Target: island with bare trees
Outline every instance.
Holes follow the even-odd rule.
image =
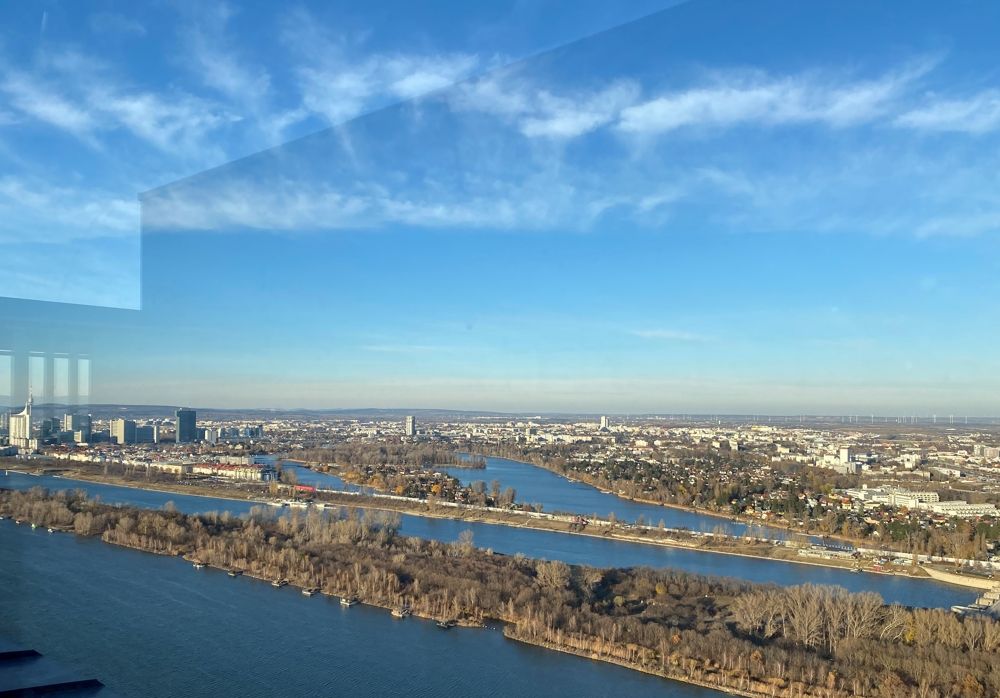
[[[398,515],[337,507],[278,513],[263,506],[240,518],[223,512],[188,516],[168,506],[158,511],[103,504],[78,491],[52,492],[39,488],[28,491],[0,490],[0,513],[18,521],[100,538],[107,543],[173,556],[267,580],[278,580],[414,615],[468,625],[501,622],[508,638],[670,678],[750,696],[993,696],[1000,692],[1000,623],[986,617],[958,617],[948,612],[888,605],[873,593],[851,594],[840,588],[809,585],[783,588],[646,568],[604,569],[498,554],[476,548],[470,533],[451,544],[400,536]]]

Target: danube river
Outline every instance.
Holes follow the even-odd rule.
[[[449,542],[457,540],[462,531],[471,530],[477,546],[509,554],[522,553],[530,557],[562,560],[568,563],[607,567],[645,566],[678,569],[699,574],[734,577],[756,582],[789,585],[808,583],[838,585],[853,591],[875,591],[887,601],[911,606],[942,607],[970,603],[978,595],[974,591],[932,581],[898,576],[851,572],[844,569],[698,551],[493,524],[401,515],[401,534]],[[129,504],[146,508],[159,508],[171,500],[184,513],[216,511],[244,514],[257,503],[137,489],[72,480],[51,476],[33,476],[0,472],[0,487],[22,489],[39,486],[55,489],[82,489],[108,503]]]
[[[461,695],[465,696],[602,695],[708,697],[719,693],[505,640],[497,629],[441,631],[430,622],[415,619],[395,620],[385,611],[362,606],[346,609],[324,597],[306,598],[295,588],[273,589],[269,584],[246,578],[231,579],[216,569],[195,570],[183,560],[146,554],[63,533],[51,534],[9,521],[0,522],[0,584],[7,595],[0,607],[0,639],[35,648],[62,664],[101,679],[114,694],[148,696],[241,694],[249,697],[279,695]],[[649,565],[779,584],[820,583],[874,591],[891,601],[920,606],[946,606],[970,602],[975,593],[933,582],[639,544],[521,528],[404,515],[401,533],[446,541],[456,540],[463,530],[472,530],[477,545],[499,551],[601,566]],[[184,512],[227,511],[242,515],[254,505],[248,502],[143,490],[59,478],[0,473],[0,488],[82,489],[106,502],[157,508],[171,501]],[[302,472],[312,483],[337,485],[333,477]]]
[[[36,649],[61,664],[104,682],[109,692],[125,696],[241,696],[251,698],[287,695],[429,696],[622,695],[638,698],[669,695],[687,698],[706,698],[721,694],[609,665],[505,640],[498,629],[438,629],[432,622],[416,619],[394,620],[387,611],[364,606],[344,609],[331,597],[305,597],[296,588],[273,589],[268,583],[246,578],[233,579],[214,569],[195,570],[182,559],[152,555],[62,533],[52,534],[7,520],[0,522],[0,586],[5,592],[0,609],[0,639]]]

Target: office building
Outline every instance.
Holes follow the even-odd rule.
[[[135,421],[119,418],[111,421],[111,425],[110,432],[112,441],[120,445],[133,444],[137,443],[137,430]]]
[[[176,443],[192,443],[198,440],[198,436],[196,421],[196,411],[191,409],[184,408],[180,408],[175,411],[176,423]]]
[[[91,428],[91,415],[67,414],[63,416],[62,426],[63,432],[72,432],[74,441],[78,443],[88,442],[90,440]]]
[[[11,445],[23,448],[29,448],[32,437],[32,417],[33,397],[30,393],[24,409],[20,413],[11,415],[9,419],[9,440]]]
[[[412,414],[405,417],[405,436],[412,437],[416,435],[416,425],[415,418]]]
[[[601,416],[600,419],[599,430],[606,431],[604,430],[609,430],[610,426],[609,419],[607,416]]]

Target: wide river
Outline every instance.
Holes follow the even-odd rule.
[[[324,598],[306,598],[293,589],[277,590],[249,579],[231,579],[215,570],[195,571],[184,561],[136,552],[65,534],[49,534],[0,521],[0,583],[8,594],[0,608],[0,637],[30,646],[61,662],[104,680],[116,693],[126,695],[214,695],[237,693],[247,696],[353,694],[470,695],[645,695],[708,696],[716,693],[504,640],[497,631],[466,630],[440,631],[433,624],[417,620],[395,621],[385,612],[360,606],[346,610]],[[403,515],[402,534],[453,542],[463,530],[472,530],[477,547],[602,567],[644,565],[786,585],[811,582],[877,592],[888,601],[939,608],[972,602],[975,592],[929,581],[670,548],[521,528]],[[22,489],[38,486],[54,489],[81,488],[107,502],[157,508],[171,501],[184,512],[228,511],[242,515],[253,503],[161,492],[0,471],[0,487]],[[336,477],[302,471],[299,480],[337,487]],[[484,471],[468,471],[474,480]],[[557,478],[575,489],[581,485]]]
[[[346,609],[327,597],[306,598],[295,588],[273,589],[269,584],[248,578],[231,579],[216,569],[195,570],[183,560],[147,554],[65,534],[49,534],[8,520],[0,522],[0,586],[5,592],[0,608],[0,638],[35,649],[62,665],[104,681],[108,693],[124,696],[238,696],[242,698],[269,698],[275,696],[513,696],[546,695],[708,698],[722,694],[506,640],[498,630],[439,630],[433,623],[416,619],[395,620],[384,610],[361,606]]]

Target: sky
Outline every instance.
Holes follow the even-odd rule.
[[[0,279],[0,296],[58,303],[29,304],[42,318],[59,304],[81,304],[74,319],[94,318],[92,393],[95,401],[255,407],[399,407],[628,413],[1000,414],[998,335],[1000,191],[1000,7],[988,2],[635,2],[622,9],[596,2],[376,3],[369,4],[41,3],[0,9],[0,244],[9,269]]]

